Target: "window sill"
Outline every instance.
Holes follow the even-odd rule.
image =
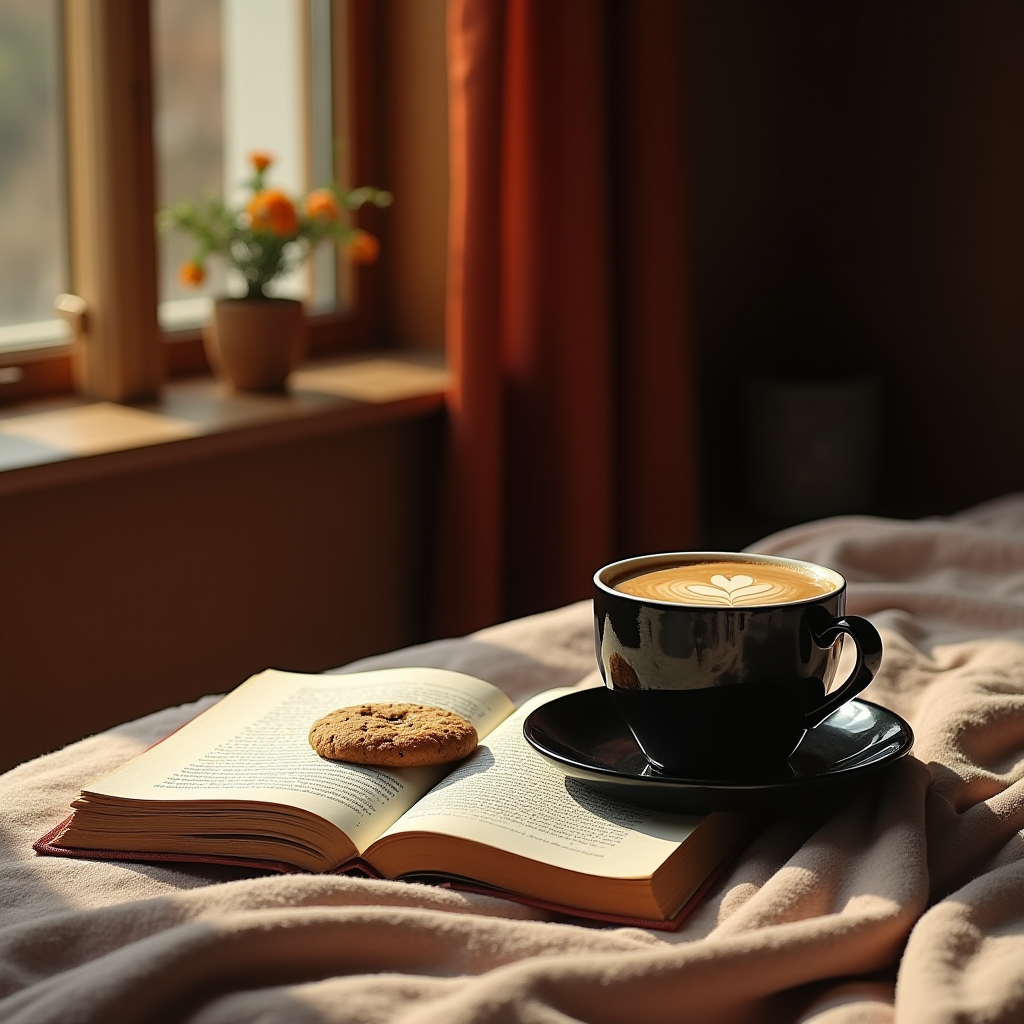
[[[153,468],[335,433],[340,433],[429,414],[443,406],[448,377],[440,355],[404,353],[387,357],[356,357],[309,363],[293,373],[287,395],[231,394],[209,377],[168,382],[159,401],[130,406],[76,399],[51,400],[12,407],[0,412],[0,496]]]

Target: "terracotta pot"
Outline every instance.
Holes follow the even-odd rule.
[[[281,297],[255,300],[223,299],[215,302],[213,317],[203,331],[206,355],[216,376],[237,391],[284,392],[289,372],[303,361],[306,351],[306,327],[302,302]]]

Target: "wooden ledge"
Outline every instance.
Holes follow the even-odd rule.
[[[0,496],[162,466],[340,432],[344,432],[428,414],[442,407],[449,377],[439,355],[402,355],[349,358],[308,364],[293,373],[287,395],[233,394],[209,378],[169,382],[159,401],[130,406],[72,398],[34,403],[0,412]]]

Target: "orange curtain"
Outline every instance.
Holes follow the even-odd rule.
[[[451,635],[588,596],[593,572],[609,560],[629,554],[694,546],[697,535],[697,471],[685,221],[685,98],[681,71],[684,6],[673,0],[601,3],[596,0],[448,0],[451,174],[448,348],[453,373],[435,624],[438,635]]]

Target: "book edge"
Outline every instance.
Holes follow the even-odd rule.
[[[198,855],[194,854],[100,850],[78,847],[62,847],[54,845],[54,841],[65,832],[73,817],[73,813],[33,843],[32,848],[37,855],[93,860],[150,863],[178,863],[183,864],[198,863],[240,867],[280,874],[307,874],[314,873],[283,861],[266,860],[230,855]]]
[[[652,919],[585,909],[538,899],[495,887],[458,880],[447,880],[436,884],[441,888],[487,896],[555,913],[572,923],[572,919],[599,922],[621,926],[663,931],[677,931],[732,863],[739,851],[731,853],[715,866],[671,919]],[[410,882],[423,880],[408,878]]]
[[[442,888],[495,898],[547,911],[568,919],[590,920],[615,925],[665,931],[676,931],[731,865],[746,844],[740,845],[720,860],[671,919],[653,919],[595,911],[547,901],[469,880],[446,879],[440,882],[430,882],[421,878],[398,878],[393,881],[422,884],[432,884]],[[59,847],[52,844],[67,828],[74,814],[67,817],[31,845],[37,855],[119,862],[183,864],[210,864],[242,868],[278,874],[317,874],[284,862],[229,855],[216,856],[169,853],[143,853],[131,851],[113,851]],[[367,877],[381,879],[381,875],[366,862],[356,857],[322,873],[336,875],[357,872]]]

